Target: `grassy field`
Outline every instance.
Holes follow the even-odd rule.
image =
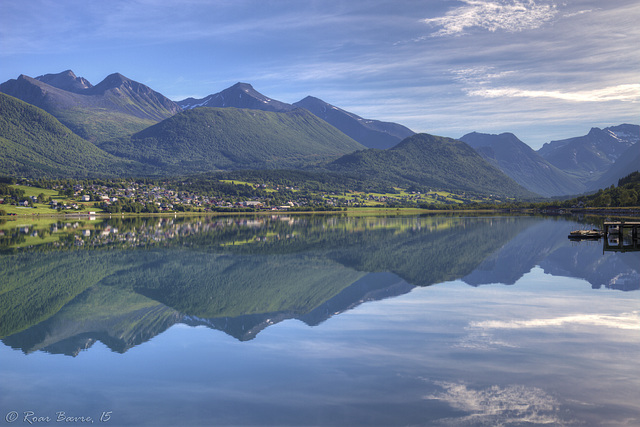
[[[240,185],[244,185],[252,187],[255,187],[256,184],[250,182],[235,180],[226,180],[222,179],[224,180],[220,180],[220,182],[229,184]],[[260,188],[263,190],[268,193],[273,193],[278,191],[272,188]]]
[[[19,185],[12,185],[12,187],[23,190],[26,197],[32,197],[32,196],[36,197],[43,193],[47,197],[51,197],[55,199],[58,195],[58,191],[29,186]]]
[[[15,206],[8,204],[0,204],[0,210],[6,211],[6,214],[25,215],[35,216],[36,215],[59,215],[60,213],[75,214],[88,214],[89,211],[98,213],[103,212],[92,205],[96,202],[82,202],[59,194],[57,190],[52,190],[30,186],[18,185],[11,185],[11,187],[23,190],[25,197],[37,197],[43,193],[46,198],[50,197],[60,203],[70,205],[74,203],[78,205],[83,205],[86,209],[78,211],[74,210],[64,211],[58,211],[50,207],[48,202],[42,203],[34,203],[32,207]]]
[[[372,207],[385,205],[382,201],[370,200],[370,197],[379,198],[406,199],[413,198],[416,202],[425,204],[436,203],[449,203],[462,204],[466,202],[482,202],[482,200],[475,198],[462,199],[460,195],[443,191],[436,191],[420,194],[407,192],[403,189],[397,188],[398,193],[369,193],[352,191],[339,194],[326,195],[325,198],[330,199],[336,199],[343,200],[356,199],[360,200],[363,205]]]

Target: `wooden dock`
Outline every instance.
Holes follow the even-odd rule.
[[[604,247],[604,251],[617,251],[621,252],[634,251],[640,251],[640,241],[639,234],[640,228],[640,221],[604,221],[604,234],[605,238]]]

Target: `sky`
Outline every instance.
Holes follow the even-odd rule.
[[[116,71],[176,101],[189,97],[202,98],[240,82],[251,83],[256,90],[273,99],[293,104],[309,94],[365,118],[401,123],[415,131],[457,138],[474,131],[495,134],[511,132],[536,150],[546,142],[587,134],[591,127],[606,127],[625,123],[640,124],[640,3],[636,0],[208,0],[27,0],[0,0],[0,83],[24,74],[32,77],[69,70],[95,84]]]

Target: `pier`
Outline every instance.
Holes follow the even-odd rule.
[[[616,251],[620,252],[635,251],[640,251],[640,240],[639,235],[640,225],[640,221],[605,221],[603,225],[604,227],[604,238],[605,236],[604,247],[604,251]]]

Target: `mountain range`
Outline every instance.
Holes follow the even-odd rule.
[[[51,114],[80,137],[95,143],[131,134],[172,116],[182,110],[177,104],[144,85],[129,79],[117,73],[108,76],[96,86],[92,86],[86,79],[77,77],[69,70],[55,75],[49,74],[33,78],[24,75],[0,84],[0,91],[40,108]]]
[[[640,140],[640,126],[636,125],[623,124],[618,126],[603,129],[597,128],[592,128],[587,135],[547,143],[537,152],[544,158],[557,167],[583,180],[595,181],[629,148]]]
[[[465,135],[459,139],[472,147],[488,162],[498,168],[515,181],[529,190],[546,197],[557,196],[567,194],[579,194],[586,191],[586,186],[582,181],[568,174],[550,163],[531,148],[511,133],[505,133],[498,135],[485,134],[474,132]]]
[[[0,173],[16,176],[163,176],[238,169],[299,169],[328,171],[377,180],[387,186],[414,186],[528,197],[534,193],[544,196],[558,196],[581,193],[609,185],[638,168],[640,129],[639,125],[623,125],[602,129],[594,128],[585,136],[549,142],[536,153],[512,134],[491,135],[472,133],[464,136],[457,142],[426,134],[418,134],[399,124],[366,119],[310,96],[292,104],[278,101],[261,94],[248,83],[238,83],[220,92],[201,99],[190,98],[175,102],[146,86],[115,72],[96,85],[68,70],[57,74],[47,74],[32,78],[24,75],[0,84],[4,108],[0,112]],[[469,155],[468,144],[472,147],[478,155]]]
[[[549,197],[584,193],[593,191],[616,184],[619,179],[626,176],[640,168],[640,125],[623,124],[603,129],[592,128],[587,135],[547,143],[536,152],[511,133],[496,135],[473,133],[465,135],[459,139],[470,145],[484,158],[527,189],[541,195]]]

